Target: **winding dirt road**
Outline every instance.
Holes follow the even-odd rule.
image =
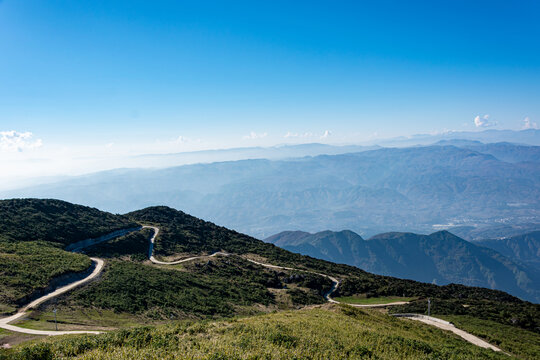
[[[49,331],[28,329],[8,324],[27,315],[31,309],[55,297],[90,281],[100,274],[103,269],[104,261],[98,258],[91,258],[95,265],[95,267],[91,274],[85,278],[62,287],[31,302],[14,315],[0,319],[0,328],[16,332],[37,335],[45,335],[49,336],[75,334],[99,334],[99,331]],[[451,323],[436,318],[415,314],[404,314],[400,317],[405,317],[425,323],[454,333],[471,343],[478,346],[491,349],[495,351],[501,351],[500,349],[469,333],[457,328]],[[268,268],[273,269],[304,272],[318,275],[330,279],[333,283],[332,288],[323,296],[329,303],[343,304],[335,300],[330,296],[337,290],[341,282],[336,278],[329,275],[307,270],[262,263],[251,259],[243,258],[254,264]],[[142,226],[141,230],[147,228],[154,230],[154,233],[149,242],[148,258],[152,263],[160,265],[174,265],[206,257],[208,256],[195,256],[179,260],[167,262],[158,260],[153,256],[153,252],[155,241],[160,231],[159,227],[151,226]],[[346,304],[355,307],[366,308],[385,307],[406,304],[409,302],[395,302],[387,304]],[[210,257],[221,256],[232,256],[232,254],[221,252],[217,252],[210,255]],[[83,247],[77,247],[76,251],[81,251]],[[131,229],[126,229],[127,232],[136,231]],[[111,236],[109,240],[113,238],[118,236]]]
[[[157,260],[153,255],[153,250],[155,242],[160,230],[156,227],[152,226],[143,226],[142,229],[148,228],[154,230],[154,233],[150,240],[148,256],[149,260],[153,263],[161,265],[173,265],[182,263],[198,259],[205,257],[206,256],[196,256],[183,259],[174,261],[166,262]],[[217,252],[208,256],[213,257],[221,255],[222,256],[229,256],[230,254],[222,252]]]
[[[39,298],[26,305],[22,309],[12,316],[0,319],[0,328],[12,331],[36,335],[50,335],[82,334],[85,333],[98,334],[98,331],[47,331],[22,328],[14,325],[10,325],[8,324],[29,314],[30,310],[45,302],[70,290],[94,279],[102,270],[104,265],[104,260],[97,258],[91,258],[95,266],[91,274],[85,278],[54,290],[54,291]]]

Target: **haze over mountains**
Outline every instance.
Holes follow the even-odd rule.
[[[466,241],[446,231],[437,232],[430,235],[421,235],[410,233],[386,233],[377,235],[367,240],[352,231],[342,231],[338,232],[326,231],[313,234],[299,231],[288,231],[269,237],[266,241],[291,251],[334,262],[356,266],[369,272],[425,282],[440,284],[456,283],[502,290],[532,302],[540,302],[540,267],[525,264],[506,256],[512,254],[507,250],[504,256],[492,249]],[[536,244],[536,253],[523,255],[538,265],[538,233],[522,237],[528,240],[531,250],[533,240]],[[505,245],[510,248],[519,246],[523,252],[526,246],[522,240],[519,244],[510,240]]]
[[[479,141],[483,143],[487,143],[508,142],[518,144],[533,145],[537,146],[540,145],[539,139],[540,133],[539,129],[527,129],[519,131],[490,129],[482,131],[448,131],[436,134],[421,134],[410,136],[405,136],[382,140],[375,142],[382,146],[401,146],[428,145],[439,141],[452,140],[458,139],[463,140]]]
[[[540,270],[540,230],[528,233],[510,237],[506,237],[495,239],[487,239],[475,241],[475,244],[493,249],[505,256],[512,259],[536,268],[536,269]]]
[[[115,212],[125,212],[151,205],[165,204],[260,238],[286,230],[320,231],[350,229],[364,236],[390,231],[407,231],[428,233],[441,229],[459,227],[465,237],[476,229],[488,226],[526,226],[527,231],[539,230],[535,225],[540,223],[540,178],[539,147],[506,143],[486,144],[465,140],[449,140],[435,145],[404,148],[384,148],[344,154],[311,156],[278,160],[255,159],[183,166],[160,169],[121,169],[82,176],[55,183],[2,192],[0,197],[51,197],[88,205]],[[303,151],[341,151],[328,146],[304,146]],[[493,237],[519,234],[524,232],[501,233]]]

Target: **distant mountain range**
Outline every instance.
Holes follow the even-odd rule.
[[[505,142],[484,144],[478,141],[464,140],[441,140],[433,145],[448,146],[454,146],[482,153],[491,155],[502,161],[514,163],[527,162],[540,163],[540,146],[532,146],[522,145]]]
[[[454,140],[467,140],[478,141],[484,143],[491,143],[506,142],[518,144],[540,146],[540,129],[527,129],[518,131],[510,130],[502,130],[490,129],[482,131],[449,131],[436,134],[419,134],[411,136],[403,136],[394,138],[372,141],[381,146],[402,146],[429,145],[433,144],[439,141]]]
[[[517,262],[492,249],[466,241],[446,231],[437,232],[430,235],[421,235],[410,233],[384,233],[365,240],[359,235],[351,231],[325,231],[313,234],[299,231],[286,231],[270,237],[265,240],[290,251],[334,262],[352,265],[374,273],[439,284],[457,283],[503,290],[516,296],[535,302],[540,302],[540,269],[522,262]],[[538,242],[540,233],[534,233],[516,239],[505,241],[495,240],[495,244],[483,242],[477,243],[500,248],[504,255],[515,257],[519,256],[530,263],[540,260]],[[536,252],[531,254],[526,251],[534,248]]]
[[[475,241],[474,243],[483,246],[496,250],[503,255],[516,261],[522,262],[539,270],[540,270],[540,231],[537,231],[516,236],[495,239],[488,239]]]
[[[423,147],[399,148],[384,148],[347,154],[329,155],[282,160],[257,159],[205,164],[198,164],[162,169],[121,169],[82,176],[59,182],[0,193],[0,197],[51,197],[88,205],[114,212],[125,212],[152,205],[161,204],[184,210],[222,225],[262,238],[284,230],[304,230],[312,232],[348,228],[366,237],[390,230],[428,233],[435,230],[459,227],[471,232],[484,226],[530,224],[540,224],[540,164],[531,160],[537,155],[540,147],[506,144],[479,144],[467,142],[459,146],[442,144]],[[479,147],[489,155],[466,147]],[[508,161],[499,160],[495,155],[505,157]]]

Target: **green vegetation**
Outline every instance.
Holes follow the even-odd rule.
[[[115,215],[93,208],[77,205],[62,201],[49,199],[12,199],[10,200],[0,200],[0,232],[6,239],[16,241],[43,241],[56,242],[65,245],[90,238],[94,238],[121,229],[137,226],[134,222],[121,215]]]
[[[256,282],[240,281],[242,278],[220,278],[214,281],[211,277],[174,270],[127,262],[111,261],[106,270],[101,280],[74,292],[70,298],[74,300],[75,305],[113,310],[117,312],[125,312],[135,314],[143,314],[151,318],[182,318],[189,314],[204,316],[218,315],[225,316],[234,314],[234,305],[250,305],[256,303],[267,305],[271,303],[272,299],[271,295],[263,285]]]
[[[87,248],[84,250],[87,255],[103,258],[122,258],[129,259],[133,261],[144,261],[148,259],[149,240],[153,233],[153,230],[149,229],[142,229],[142,230],[101,243],[95,245]]]
[[[88,269],[91,265],[91,261],[86,255],[70,253],[61,249],[59,244],[47,242],[37,242],[31,241],[18,243],[0,240],[0,313],[14,310],[13,306],[37,290],[47,287],[52,279],[64,274],[74,272],[81,272]]]
[[[521,329],[517,329],[509,325],[503,325],[493,321],[480,319],[470,316],[454,315],[440,317],[453,323],[459,328],[464,330],[484,339],[490,343],[495,345],[507,352],[520,358],[534,360],[540,358],[540,335],[533,332]]]
[[[387,304],[397,302],[410,301],[415,298],[409,297],[399,297],[395,296],[387,297],[373,297],[369,298],[367,297],[351,296],[349,297],[339,297],[334,299],[340,302],[348,303],[353,304]]]
[[[165,266],[153,266],[137,263],[113,260],[108,263],[101,279],[68,294],[59,301],[59,305],[70,308],[84,308],[110,309],[116,312],[140,315],[153,319],[174,319],[190,317],[229,316],[242,312],[242,307],[261,305],[268,307],[275,303],[274,297],[267,288],[283,288],[282,280],[288,279],[287,274],[269,270],[236,257],[228,257],[220,259],[212,258],[175,267]],[[321,295],[330,284],[310,276],[299,277],[294,282],[296,291],[305,292],[306,303],[321,303],[325,300]]]
[[[335,306],[328,309],[316,309],[283,312],[246,318],[212,322],[179,322],[157,327],[145,327],[112,332],[96,336],[76,336],[47,339],[43,342],[0,352],[0,359],[44,359],[63,358],[94,359],[304,359],[349,359],[353,358],[406,359],[509,359],[506,355],[477,347],[451,334],[420,323],[403,321],[377,312]]]

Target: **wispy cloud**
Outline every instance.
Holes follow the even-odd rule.
[[[267,137],[268,134],[266,132],[262,133],[257,133],[252,131],[253,132],[249,132],[251,133],[242,137],[245,140],[250,140],[259,139]]]
[[[41,139],[34,140],[32,132],[20,132],[12,130],[10,131],[0,131],[0,151],[9,152],[22,152],[26,150],[33,150],[40,147],[44,144]]]
[[[284,138],[306,138],[313,137],[314,135],[314,134],[310,132],[300,133],[293,133],[289,131],[284,136]]]
[[[474,123],[477,128],[489,127],[497,125],[497,122],[495,121],[490,120],[490,115],[488,114],[486,114],[482,116],[479,115],[474,118]]]
[[[200,144],[202,140],[200,139],[193,139],[188,137],[182,136],[178,136],[173,142],[176,144]]]
[[[310,132],[299,133],[287,132],[284,136],[284,138],[305,138],[303,139],[313,138],[326,139],[332,135],[332,132],[328,130],[325,131],[320,135],[316,133]]]
[[[524,121],[523,119],[523,124],[522,129],[538,129],[538,126],[536,122],[531,121],[529,117],[525,117]]]

